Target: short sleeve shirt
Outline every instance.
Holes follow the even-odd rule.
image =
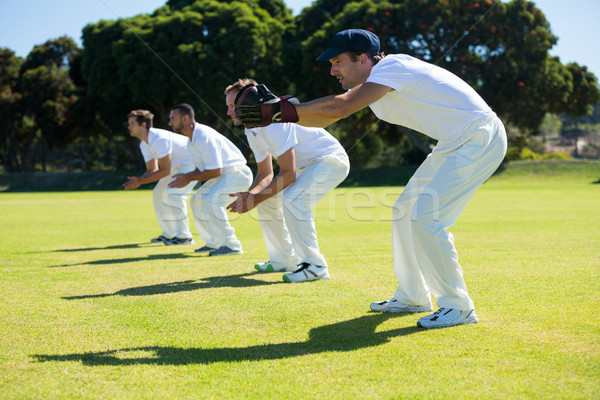
[[[373,67],[367,81],[390,87],[394,89],[369,106],[377,117],[387,122],[413,129],[438,140],[453,141],[459,138],[470,123],[493,113],[491,109],[473,88],[457,76],[444,69],[405,54],[388,55]]]
[[[276,158],[293,147],[295,155],[296,168],[301,168],[308,164],[312,159],[319,157],[338,151],[344,151],[338,140],[323,128],[312,128],[290,123],[279,123],[269,125],[265,127],[259,127],[245,130],[248,141],[257,162],[263,161],[270,155]]]
[[[246,165],[246,160],[241,152],[231,141],[211,127],[202,124],[196,123],[194,127],[192,139],[188,143],[188,151],[195,165],[200,171],[216,169],[224,169]]]
[[[185,136],[166,130],[155,128],[150,128],[148,135],[148,142],[140,141],[140,149],[145,162],[155,159],[160,159],[171,154],[171,164],[173,168],[186,163],[191,163],[191,159],[188,154],[187,147],[188,140]]]

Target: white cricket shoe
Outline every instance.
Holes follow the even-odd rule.
[[[446,308],[441,308],[433,314],[421,318],[418,320],[417,325],[427,329],[448,327],[457,325],[473,323],[478,323],[478,318],[474,309],[470,310],[461,310]]]
[[[297,269],[293,272],[287,273],[282,276],[283,280],[288,283],[294,283],[310,281],[326,279],[330,279],[330,276],[328,272],[328,268],[325,266],[319,266],[314,264],[306,263],[300,263]]]
[[[269,261],[262,263],[256,263],[254,266],[255,270],[256,270],[260,272],[274,272],[289,271],[293,271],[296,269],[296,265],[289,266],[285,267],[274,267],[272,263]]]
[[[170,240],[170,239],[161,234],[161,235],[155,238],[153,238],[149,241],[152,243],[163,243]]]
[[[407,313],[428,312],[433,310],[432,304],[420,306],[411,305],[407,305],[400,302],[396,299],[392,298],[392,299],[384,301],[376,302],[371,303],[370,307],[372,311],[377,312],[396,312]]]
[[[194,238],[180,238],[176,237],[163,242],[165,243],[164,244],[169,246],[178,245],[192,245],[195,243],[193,239]]]

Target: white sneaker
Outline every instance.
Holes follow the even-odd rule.
[[[165,243],[164,244],[169,246],[176,245],[192,245],[195,243],[193,239],[194,238],[180,238],[176,237],[163,242]]]
[[[149,241],[152,243],[163,243],[170,240],[170,239],[161,234],[161,235],[155,238],[153,238]]]
[[[325,279],[330,279],[327,267],[320,266],[308,263],[302,263],[297,266],[300,267],[293,272],[287,273],[283,275],[283,280],[288,283],[296,283],[301,282],[318,280]]]
[[[225,246],[220,246],[218,249],[210,251],[208,256],[215,256],[234,255],[241,254],[243,253],[242,249],[236,250],[229,248],[231,247]]]
[[[262,272],[274,272],[289,271],[293,271],[296,269],[296,265],[284,267],[280,267],[278,268],[274,267],[270,261],[266,261],[268,262],[254,264],[254,267],[257,271]]]
[[[474,309],[470,310],[461,310],[446,308],[441,308],[433,314],[420,318],[417,323],[419,327],[427,328],[427,329],[448,327],[462,324],[477,323],[478,319]]]
[[[376,302],[371,303],[370,307],[372,311],[379,312],[398,312],[409,313],[426,312],[433,310],[432,304],[420,306],[408,305],[401,303],[396,299],[392,298],[392,299],[384,301]]]

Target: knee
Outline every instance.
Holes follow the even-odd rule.
[[[413,231],[419,231],[425,233],[431,234],[436,236],[440,236],[440,232],[445,230],[439,218],[438,212],[428,207],[419,206],[418,202],[411,211],[410,216],[410,223],[412,226]]]
[[[283,213],[286,219],[294,218],[296,220],[307,220],[312,219],[312,212],[309,204],[305,204],[302,202],[284,198],[283,205]]]

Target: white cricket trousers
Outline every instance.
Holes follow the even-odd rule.
[[[225,169],[220,176],[207,181],[195,192],[190,201],[196,227],[199,234],[209,247],[217,249],[222,246],[227,246],[235,251],[242,250],[242,246],[235,234],[234,228],[230,224],[227,212],[225,208],[232,200],[230,194],[247,191],[252,181],[252,173],[249,167],[244,165]]]
[[[194,181],[182,188],[169,188],[168,184],[172,181],[175,174],[193,171],[195,167],[191,162],[171,169],[171,174],[159,180],[155,186],[152,193],[154,209],[157,220],[162,231],[162,235],[168,238],[193,238],[189,226],[187,206],[187,200],[197,181]]]
[[[490,177],[503,160],[507,147],[506,133],[503,123],[494,114],[472,123],[459,140],[449,143],[439,142],[410,180],[393,207],[392,235],[394,271],[399,283],[394,298],[406,305],[431,305],[431,293],[436,297],[438,307],[465,310],[474,309],[474,304],[468,294],[452,235],[446,230],[454,224],[479,186]]]
[[[312,210],[323,197],[341,183],[348,175],[350,167],[348,157],[343,149],[324,156],[315,158],[306,166],[298,170],[296,181],[277,195],[259,204],[257,210],[269,260],[275,268],[287,267],[305,262],[314,264],[327,267],[327,263],[319,248],[315,223]]]

